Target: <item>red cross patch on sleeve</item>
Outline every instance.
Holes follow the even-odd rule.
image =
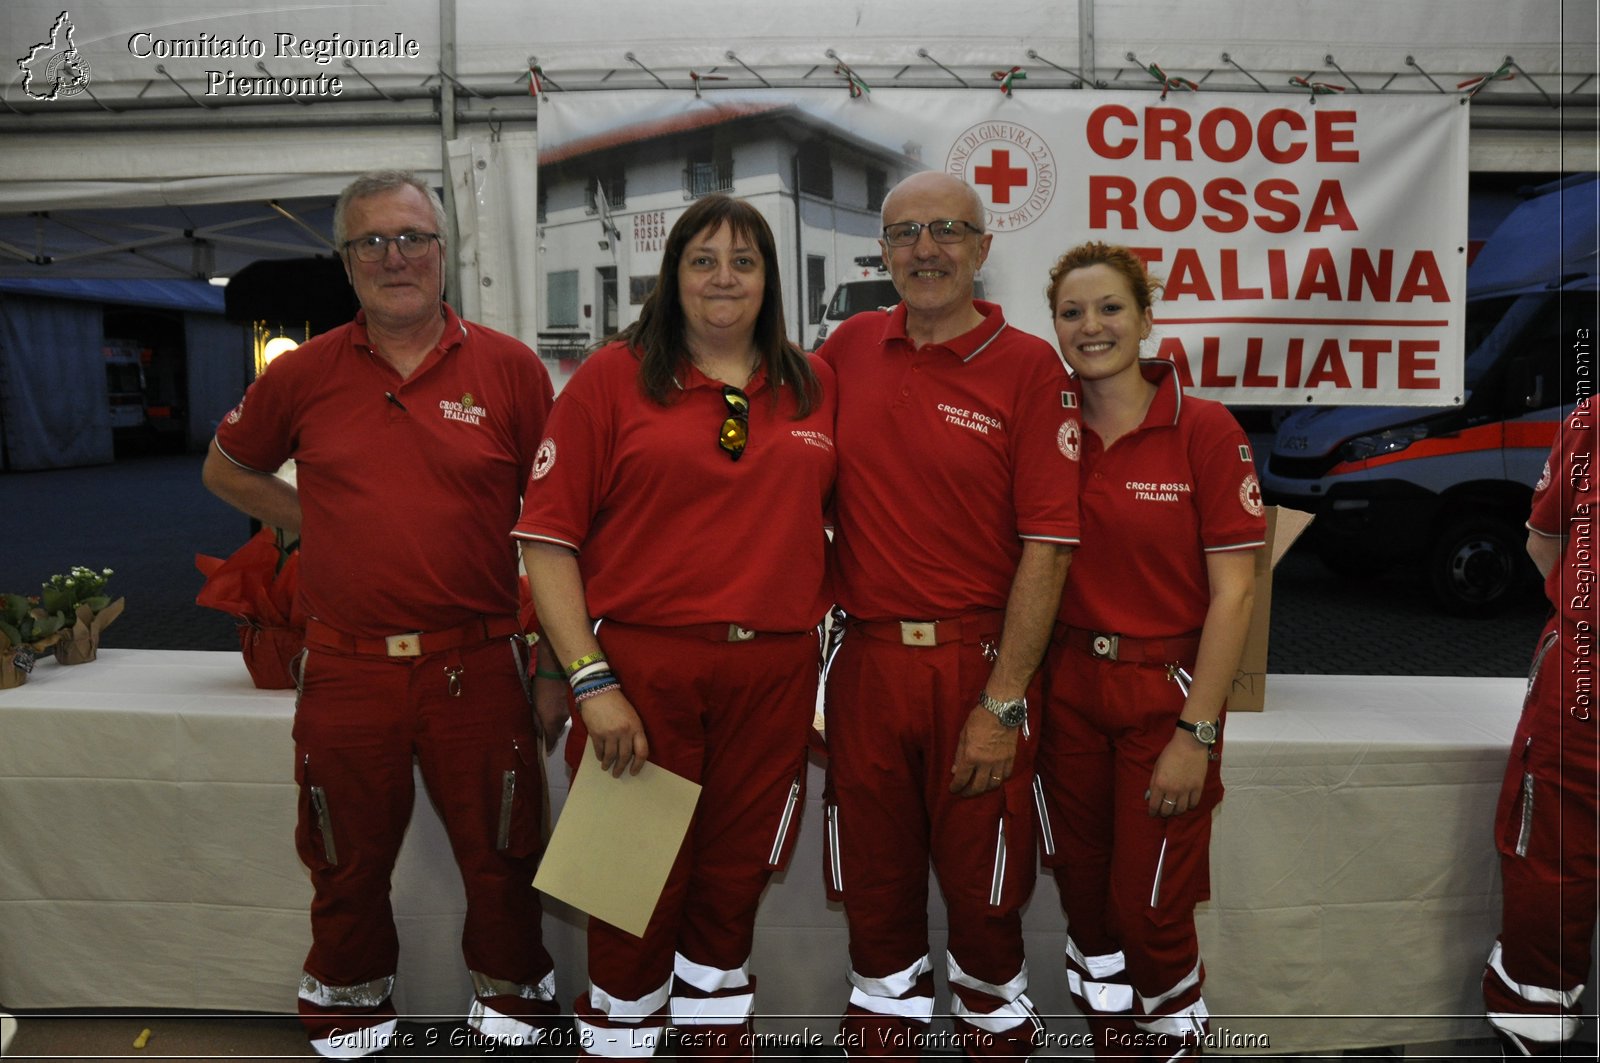
[[[1258,482],[1254,474],[1247,474],[1241,483],[1239,491],[1239,499],[1246,512],[1253,516],[1260,517],[1264,512],[1263,501]]]

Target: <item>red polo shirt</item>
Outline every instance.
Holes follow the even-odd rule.
[[[969,332],[946,343],[916,347],[905,332],[906,308],[858,314],[842,323],[819,352],[840,381],[838,432],[840,450],[835,548],[838,601],[850,615],[864,619],[934,619],[1005,606],[1025,538],[1070,545],[1078,543],[1078,486],[1081,433],[1076,389],[1051,346],[1006,324],[998,305],[975,302],[984,320]]]
[[[1136,637],[1171,637],[1201,629],[1211,597],[1205,555],[1212,552],[1255,549],[1265,544],[1264,509],[1247,438],[1227,409],[1217,402],[1184,396],[1170,361],[1142,362],[1145,376],[1159,389],[1141,425],[1106,450],[1094,430],[1085,428],[1082,495],[1083,542],[1074,555],[1062,599],[1061,619],[1072,626]]]
[[[1551,603],[1567,621],[1595,623],[1597,594],[1597,563],[1594,551],[1595,522],[1600,516],[1600,470],[1595,466],[1596,447],[1600,440],[1597,423],[1600,407],[1592,398],[1585,398],[1575,408],[1562,425],[1535,491],[1528,528],[1550,537],[1565,536],[1567,540],[1561,556],[1545,579],[1545,594]]]
[[[370,346],[362,314],[275,360],[218,428],[217,444],[225,456],[246,469],[270,473],[293,457],[302,512],[300,597],[307,614],[350,634],[367,637],[452,627],[478,615],[514,616],[517,609],[517,554],[507,535],[517,516],[521,497],[553,398],[551,380],[535,353],[516,339],[461,319],[449,307],[438,346],[405,381]]]
[[[687,365],[680,373],[681,387],[663,407],[641,392],[636,355],[623,343],[612,343],[590,356],[561,392],[534,467],[516,538],[556,543],[577,551],[590,615],[628,623],[663,626],[732,622],[757,631],[803,631],[817,625],[832,599],[825,572],[825,509],[834,483],[834,380],[827,366],[811,359],[823,391],[810,415],[796,421],[794,390],[784,388],[775,407],[763,370],[744,389],[750,400],[748,444],[736,462],[716,442],[727,413],[721,385]]]

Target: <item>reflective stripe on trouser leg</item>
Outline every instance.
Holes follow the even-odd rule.
[[[1144,1030],[1190,1041],[1198,1041],[1207,1032],[1209,1015],[1202,996],[1196,995],[1191,1003],[1168,1011],[1161,1010],[1200,986],[1203,968],[1198,964],[1181,980],[1163,993],[1153,997],[1138,995],[1141,1014],[1136,1016],[1136,1024]]]
[[[925,954],[903,970],[879,977],[868,977],[852,969],[849,975],[852,988],[841,1026],[847,1056],[903,1058],[920,1056],[922,1041],[931,1022],[934,1003],[932,968],[929,957]]]
[[[951,1012],[963,1053],[976,1057],[1026,1055],[1034,1048],[1043,1028],[1025,992],[1029,980],[1025,961],[1016,974],[1004,984],[986,982],[964,971],[951,953],[947,952],[947,976],[952,991]]]
[[[852,990],[849,1001],[850,1005],[874,1014],[899,1017],[926,1024],[931,1022],[934,1001],[929,977],[932,970],[930,958],[925,954],[904,970],[879,978],[870,978],[852,970],[848,975]]]
[[[1580,985],[1569,991],[1518,983],[1504,969],[1502,944],[1497,940],[1487,961],[1484,978],[1484,993],[1489,1023],[1497,1032],[1514,1039],[1522,1052],[1530,1051],[1521,1042],[1529,1041],[1547,1045],[1568,1040],[1576,1034],[1580,1026],[1579,1016],[1574,1013],[1584,987]]]
[[[298,998],[302,1023],[306,1026],[311,1046],[318,1055],[329,1058],[359,1058],[383,1050],[397,1031],[397,1020],[390,1002],[395,977],[390,976],[351,986],[327,985],[308,972],[303,972],[299,983]]]
[[[1069,991],[1085,1014],[1115,1015],[1131,1013],[1133,1006],[1133,991],[1131,985],[1127,984],[1124,957],[1120,951],[1087,957],[1069,934],[1065,950],[1065,961]]]
[[[674,955],[674,976],[670,1007],[675,1033],[675,1050],[679,1060],[709,1058],[749,1060],[754,1058],[754,1030],[751,1016],[754,1010],[755,980],[748,974],[747,963],[735,968],[720,968],[694,962],[681,953]]]
[[[752,1017],[754,1008],[754,984],[748,973],[747,964],[735,969],[724,969],[698,964],[677,953],[674,959],[674,981],[669,1005],[674,1026],[721,1025],[740,1025]]]
[[[536,1045],[545,1038],[547,1030],[518,1017],[504,1013],[487,1002],[496,996],[552,1003],[555,999],[555,983],[553,970],[536,985],[522,984],[494,978],[477,971],[470,971],[475,994],[468,1013],[467,1023],[486,1036],[511,1045]]]
[[[584,1054],[611,1057],[646,1057],[654,1054],[666,1023],[666,1012],[671,984],[670,980],[637,1000],[624,1000],[613,997],[591,983],[587,994],[579,1000],[575,1009],[575,1025]]]
[[[1097,1056],[1115,1057],[1125,1054],[1128,1045],[1134,1044],[1133,989],[1128,982],[1124,954],[1120,951],[1085,956],[1081,946],[1068,934],[1064,958],[1069,991],[1088,1024]]]

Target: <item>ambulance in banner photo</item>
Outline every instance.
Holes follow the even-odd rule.
[[[1317,514],[1307,536],[1326,566],[1344,575],[1372,574],[1397,564],[1420,564],[1441,607],[1464,614],[1494,611],[1536,580],[1524,549],[1530,498],[1560,424],[1577,399],[1595,392],[1597,335],[1600,331],[1597,210],[1600,176],[1583,173],[1531,189],[1486,241],[1468,269],[1464,388],[1461,404],[1448,407],[1317,407],[1298,410],[1281,422],[1260,478],[1268,502]]]

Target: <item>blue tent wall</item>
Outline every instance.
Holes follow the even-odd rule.
[[[98,304],[0,294],[0,426],[3,430],[5,467],[12,470],[33,470],[105,463],[114,459],[104,363],[102,314]]]
[[[192,451],[205,447],[219,419],[238,401],[250,379],[249,328],[224,319],[222,289],[197,281],[46,279],[0,279],[0,436],[5,444],[0,468],[17,471],[105,463],[114,459],[103,354],[103,312],[108,308],[143,308],[181,311],[185,352],[186,444]]]

